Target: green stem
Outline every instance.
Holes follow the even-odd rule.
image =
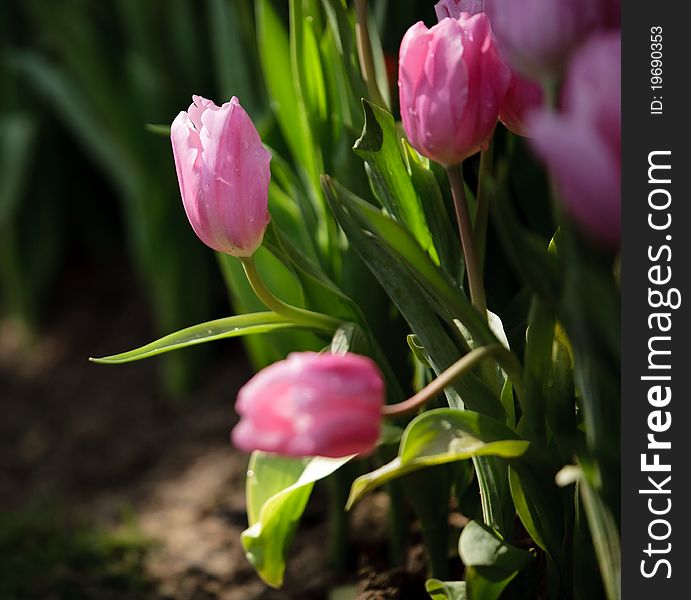
[[[286,303],[277,298],[265,285],[258,272],[253,257],[243,257],[241,259],[246,276],[254,292],[265,306],[274,312],[291,320],[297,324],[331,333],[337,330],[340,325],[340,321],[330,316],[303,309]]]
[[[492,147],[491,144],[488,148],[482,151],[480,161],[475,222],[475,247],[478,259],[478,266],[483,270],[485,259],[487,231],[488,227],[490,198],[487,189],[492,168]]]
[[[356,38],[358,54],[363,79],[367,87],[368,93],[371,101],[383,108],[388,108],[377,83],[376,72],[370,35],[369,34],[368,15],[367,0],[355,0],[355,6],[357,19],[356,26]]]
[[[448,166],[446,169],[453,197],[465,261],[469,284],[471,301],[480,313],[483,319],[487,320],[487,312],[482,273],[476,255],[473,228],[464,187],[461,164],[453,166]]]

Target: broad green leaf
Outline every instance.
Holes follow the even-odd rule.
[[[546,481],[541,477],[542,473],[533,473],[534,467],[526,461],[515,463],[509,468],[509,481],[511,494],[518,516],[533,540],[555,560],[559,560],[561,552],[561,542],[563,534],[561,500],[558,495],[555,503],[556,492],[550,481]]]
[[[519,571],[532,559],[532,555],[527,551],[514,547],[502,540],[500,536],[490,528],[475,521],[471,521],[464,528],[459,539],[459,553],[465,567],[491,567],[500,569],[507,572]]]
[[[362,135],[355,143],[354,148],[355,153],[366,161],[373,192],[384,208],[409,230],[422,248],[438,260],[420,201],[403,159],[394,120],[389,112],[363,99],[365,123]]]
[[[425,586],[430,597],[434,600],[467,600],[466,587],[466,582],[464,581],[451,582],[445,581],[441,581],[437,579],[428,579]]]
[[[195,325],[166,336],[139,348],[126,352],[101,358],[90,358],[92,362],[103,364],[120,364],[139,360],[186,347],[223,339],[241,336],[266,333],[282,329],[298,327],[290,321],[272,312],[262,312],[233,316]]]
[[[260,452],[253,452],[248,469],[246,484],[248,522],[249,526],[242,534],[241,539],[247,558],[265,583],[276,588],[282,586],[285,569],[287,552],[315,482],[329,476],[353,457],[331,459],[318,457],[299,459],[288,458]]]
[[[363,230],[374,236],[380,244],[386,247],[397,260],[406,264],[416,279],[437,302],[439,311],[447,311],[460,320],[470,332],[476,344],[495,344],[497,340],[487,323],[472,305],[468,299],[432,261],[420,245],[404,227],[330,178],[325,178],[324,183],[328,195],[330,194],[334,201],[340,203]]]
[[[454,409],[438,409],[428,411],[417,417],[406,428],[399,447],[398,455],[393,461],[374,471],[357,478],[352,485],[347,507],[350,508],[355,502],[375,488],[393,479],[422,468],[438,465],[479,456],[496,456],[506,458],[515,458],[521,456],[528,448],[528,442],[519,439],[516,433],[497,420],[473,412]]]
[[[467,600],[497,600],[501,595],[504,590],[515,577],[517,572],[507,574],[503,571],[479,567],[468,567],[465,572],[466,582],[466,596]]]
[[[464,528],[459,539],[459,554],[466,568],[467,596],[469,600],[496,600],[510,582],[533,558],[531,553],[508,544],[492,529],[475,521],[471,521]]]

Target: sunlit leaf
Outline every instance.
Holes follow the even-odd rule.
[[[353,457],[334,459],[317,457],[300,459],[287,458],[255,451],[250,460],[246,482],[248,528],[242,533],[241,540],[247,557],[262,579],[269,585],[277,588],[282,586],[286,563],[286,555],[315,482],[329,476]]]
[[[126,352],[101,358],[90,358],[92,362],[103,364],[120,364],[139,360],[174,350],[222,339],[270,332],[282,329],[297,328],[294,323],[272,312],[265,312],[240,315],[215,320],[189,327],[136,349]]]
[[[520,439],[515,432],[496,420],[474,412],[454,409],[437,409],[428,411],[417,417],[409,424],[404,433],[399,448],[398,455],[393,461],[374,471],[357,478],[353,483],[347,505],[348,509],[357,501],[372,490],[393,479],[422,468],[480,456],[496,456],[506,458],[515,458],[524,454],[530,443]]]
[[[441,581],[437,579],[428,579],[425,586],[428,593],[433,600],[467,600],[466,587],[466,581],[461,581],[455,582]]]
[[[533,558],[531,553],[508,544],[492,529],[475,521],[471,521],[464,527],[459,540],[459,554],[466,568],[466,591],[468,600],[496,600],[511,581]]]

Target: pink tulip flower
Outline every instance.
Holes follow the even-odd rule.
[[[525,119],[531,111],[541,108],[544,104],[544,94],[541,86],[535,82],[527,79],[516,72],[512,72],[509,86],[500,106],[499,119],[509,130],[518,135],[526,136]]]
[[[255,375],[240,391],[237,398],[236,409],[241,419],[231,434],[234,446],[247,451],[260,450],[288,456],[322,456],[334,458],[372,452],[378,440],[385,393],[383,379],[376,365],[368,358],[354,354],[338,355],[305,352],[290,354],[287,359],[273,364]]]
[[[569,68],[562,101],[564,107],[561,113],[541,111],[530,116],[527,125],[536,152],[546,163],[556,183],[567,212],[592,236],[608,247],[615,248],[619,245],[621,232],[621,38],[618,32],[597,34],[576,53]]]
[[[239,257],[250,257],[261,244],[265,230],[270,220],[268,209],[268,192],[271,155],[263,146],[256,128],[236,97],[219,107],[211,101],[199,96],[193,96],[193,103],[186,112],[180,112],[171,126],[171,139],[178,180],[186,214],[197,236],[207,245],[217,251]]]
[[[444,18],[459,18],[462,12],[463,12],[473,15],[484,11],[484,0],[441,0],[435,5],[435,9],[438,20],[440,21]]]
[[[422,22],[415,23],[406,33],[401,43],[399,65],[399,93],[403,125],[410,142],[421,154],[444,165],[454,165],[486,147],[495,129],[500,103],[508,86],[510,72],[499,56],[493,42],[488,17],[483,13],[472,15],[464,13],[457,19],[445,18],[429,30]]]
[[[493,30],[498,42],[501,53],[511,66],[523,74],[533,78],[549,78],[556,79],[562,71],[572,50],[594,30],[604,24],[606,8],[603,4],[611,0],[485,0],[485,9],[491,21]]]

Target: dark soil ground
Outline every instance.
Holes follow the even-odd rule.
[[[351,514],[353,545],[349,578],[338,577],[329,567],[324,491],[318,488],[300,527],[289,562],[285,589],[272,591],[259,580],[243,555],[239,535],[245,527],[244,478],[247,457],[230,447],[234,394],[251,373],[239,342],[224,343],[194,395],[175,401],[160,391],[156,359],[115,368],[87,363],[87,357],[110,354],[147,342],[155,336],[141,291],[122,273],[86,267],[63,281],[54,296],[39,340],[27,349],[10,325],[0,327],[0,564],[6,565],[0,590],[2,600],[13,598],[144,598],[249,600],[331,598],[359,599],[424,598],[424,563],[419,546],[409,552],[407,568],[381,573],[385,565],[386,496],[374,495]],[[119,561],[115,578],[110,560]],[[44,556],[53,546],[57,548],[48,559]],[[100,533],[84,533],[83,525]],[[7,582],[14,576],[21,581],[15,585]]]

